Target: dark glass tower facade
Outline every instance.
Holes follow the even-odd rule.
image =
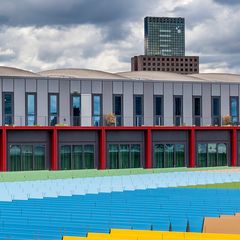
[[[144,29],[145,51],[145,55],[152,55],[173,56],[185,56],[185,22],[184,18],[178,18],[156,17],[145,17],[144,22]]]

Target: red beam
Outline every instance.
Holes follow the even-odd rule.
[[[51,170],[58,170],[58,138],[57,129],[54,129],[51,134],[52,134],[51,139]]]
[[[103,170],[106,169],[106,133],[105,128],[101,128],[99,135],[99,169]]]
[[[7,141],[6,134],[6,128],[4,127],[2,127],[1,136],[1,153],[0,166],[0,170],[3,171],[7,171],[7,151],[6,147],[7,149],[6,142]]]
[[[145,164],[145,168],[152,168],[152,142],[151,129],[147,129],[149,130],[146,130],[145,135],[145,158],[146,160]]]
[[[238,166],[237,165],[237,131],[235,127],[232,131],[231,138],[231,160],[232,158],[231,165],[234,167]]]
[[[195,161],[195,130],[193,129],[191,129],[189,135],[189,167],[193,168],[193,166],[194,168],[196,164]]]

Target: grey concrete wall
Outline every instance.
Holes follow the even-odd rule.
[[[13,87],[13,79],[3,79],[3,92],[13,92],[14,88]]]
[[[54,80],[50,79],[52,80],[48,80],[48,89],[49,93],[58,93],[59,91],[59,80]]]
[[[230,102],[229,96],[230,98],[229,93],[229,84],[221,84],[221,116],[230,115],[230,110],[229,112],[230,106],[229,100]]]
[[[202,84],[200,83],[194,83],[192,84],[193,88],[193,96],[201,96],[202,94]]]
[[[124,125],[127,126],[132,126],[133,124],[133,83],[129,81],[130,82],[124,82],[123,85],[123,105],[124,121]]]
[[[144,83],[144,125],[153,125],[153,92],[153,83]]]
[[[202,121],[203,125],[210,125],[211,123],[211,84],[205,83],[203,83],[202,86],[202,118],[203,118]]]
[[[81,81],[81,93],[86,94],[90,94],[91,92],[91,81],[89,81],[83,80],[85,81]]]
[[[112,95],[112,82],[108,81],[104,81],[103,84],[103,96],[102,94],[103,114],[113,113],[111,112],[113,112],[113,108],[112,106],[113,102]]]
[[[170,126],[173,125],[173,84],[171,83],[164,83],[164,125]]]
[[[59,103],[59,123],[69,124],[71,123],[70,114],[70,90],[69,81],[67,80],[61,80],[60,82],[60,86]]]
[[[102,94],[102,81],[92,81],[92,93],[95,94]]]
[[[161,82],[157,82],[159,83],[154,83],[154,95],[163,95],[163,83]]]
[[[36,92],[37,90],[37,88],[36,79],[26,79],[26,92]]]
[[[113,94],[123,94],[123,83],[119,81],[113,81]]]
[[[78,80],[71,80],[70,83],[70,89],[71,93],[75,93],[73,92],[80,93],[81,91],[81,82]]]
[[[192,101],[192,84],[184,83],[183,86],[183,123],[185,123],[187,125],[192,125],[192,108],[193,110]]]
[[[220,84],[212,84],[211,88],[212,94],[212,96],[220,96],[221,95]]]
[[[25,80],[23,79],[15,79],[14,82],[14,123],[15,125],[20,126],[25,125]]]
[[[37,112],[38,116],[37,123],[40,125],[48,125],[48,85],[47,80],[37,80]]]

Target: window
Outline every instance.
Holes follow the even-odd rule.
[[[114,99],[113,104],[113,113],[114,113],[116,117],[115,122],[116,120],[116,126],[121,126],[122,124],[123,117],[122,116],[123,112],[122,105],[123,107],[122,100],[122,95],[114,95],[113,98]]]
[[[108,150],[109,162],[109,168],[112,169],[132,168],[139,168],[142,166],[141,159],[141,148],[140,144],[109,144]]]
[[[92,169],[95,167],[94,146],[95,145],[89,144],[81,145],[83,144],[79,145],[62,145],[60,148],[60,168],[63,170],[85,169]]]
[[[26,96],[26,124],[27,126],[31,126],[36,125],[37,120],[36,105],[37,107],[36,100],[36,93],[27,93]]]
[[[75,94],[71,96],[71,121],[73,126],[80,126],[81,124],[81,96],[79,95],[75,95]]]
[[[180,167],[184,167],[185,165],[185,145],[180,143],[175,144],[169,143],[167,144],[155,144],[154,147],[154,164],[153,164],[155,168],[165,168]]]
[[[210,167],[221,166],[225,166],[228,164],[227,157],[227,144],[225,143],[199,143],[198,146],[198,152],[197,157],[198,155],[197,163],[198,167]]]
[[[46,163],[45,165],[46,159],[46,154],[45,152],[46,146],[41,144],[26,144],[22,145],[18,144],[13,144],[9,146],[9,170],[12,171],[25,171],[38,170],[42,170],[46,169]]]
[[[239,104],[238,97],[236,96],[231,96],[230,99],[230,112],[231,120],[232,124],[237,125],[239,121],[238,117],[239,113],[238,108],[239,108]]]
[[[102,124],[102,99],[101,95],[93,95],[92,100],[92,116],[93,126],[101,126]]]
[[[174,96],[174,122],[175,126],[180,126],[182,123],[182,110],[183,112],[182,107],[183,109],[182,104],[182,96]]]
[[[134,95],[134,125],[137,126],[142,126],[143,124],[143,96],[141,95]]]
[[[200,126],[201,126],[201,122],[202,108],[202,104],[201,97],[196,96],[194,97],[193,98],[193,125]]]
[[[3,95],[3,124],[6,125],[12,125],[14,122],[14,111],[13,113],[14,106],[13,93],[9,92],[4,92]]]
[[[155,120],[154,124],[157,125],[163,125],[164,120],[163,117],[163,97],[161,96],[156,96],[158,95],[154,96],[154,112]]]
[[[221,123],[220,105],[220,97],[212,97],[212,125],[220,125]]]
[[[56,125],[58,122],[58,116],[59,112],[58,107],[59,106],[58,101],[58,94],[57,94],[50,93],[49,96],[49,125],[52,126]]]

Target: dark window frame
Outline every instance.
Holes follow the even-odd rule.
[[[57,124],[58,124],[59,118],[59,93],[48,93],[48,122],[49,126],[54,126],[54,125],[51,125],[51,118],[52,116],[56,117],[56,121],[55,125]],[[51,96],[56,96],[57,98],[56,105],[57,103],[57,114],[51,114],[51,100],[50,102]]]
[[[144,125],[144,95],[142,94],[134,94],[133,97],[133,103],[134,111],[133,109],[134,122],[134,126],[140,126]],[[136,99],[137,97],[141,97],[141,110],[142,114],[141,115],[137,115],[136,112]],[[140,116],[140,124],[138,124],[138,119]]]
[[[100,118],[99,122],[99,126],[102,126],[103,124],[103,103],[102,101],[103,97],[102,99],[102,94],[92,94],[92,99],[91,99],[92,101],[92,105],[91,103],[92,107],[92,126],[96,126],[94,124],[94,117],[98,117]],[[94,115],[94,98],[95,96],[99,96],[100,98],[100,115]]]
[[[193,125],[199,126],[203,125],[201,124],[202,116],[202,96],[193,96],[192,99],[192,119]],[[196,99],[200,99],[200,115],[195,115],[195,101]]]
[[[176,126],[178,126],[182,125],[183,121],[183,96],[181,95],[174,95],[173,98],[173,108],[174,124]],[[181,100],[181,115],[175,115],[176,110],[176,106],[175,102],[177,98],[180,98]],[[179,120],[180,117],[180,122]]]
[[[14,92],[2,92],[2,125],[13,125],[14,123]],[[10,114],[5,114],[5,95],[6,95],[9,94],[11,95],[12,102],[11,103],[12,113]],[[6,123],[5,122],[5,118],[6,116],[10,116],[12,120],[12,122],[10,124]]]
[[[212,125],[216,125],[220,126],[221,124],[221,97],[219,96],[212,96],[211,99],[211,121]],[[214,113],[213,104],[214,99],[218,99],[219,101],[219,115],[216,115],[215,117]]]
[[[115,116],[116,120],[115,118],[115,125],[118,126],[122,126],[123,124],[123,111],[124,113],[123,106],[123,94],[113,94],[113,112]],[[116,115],[115,106],[116,108],[115,101],[115,97],[120,97],[121,99],[121,113],[120,115]]]
[[[231,120],[232,124],[237,124],[238,126],[239,122],[239,97],[237,96],[230,96],[229,103],[230,112]],[[236,98],[237,100],[237,116],[233,116],[232,114],[231,101],[232,98]],[[235,123],[233,123],[232,118],[236,118],[237,120],[237,122]]]
[[[29,116],[34,116],[34,125],[38,124],[37,123],[37,93],[35,92],[26,92],[25,97],[25,125],[28,126],[29,126],[28,119]],[[29,95],[33,95],[34,97],[34,114],[32,115],[28,113],[28,97]]]
[[[164,125],[164,99],[163,95],[153,95],[153,104],[154,110],[153,108],[154,118],[154,124],[157,125]],[[156,112],[156,100],[157,98],[161,98],[161,115],[157,115]],[[159,123],[161,124],[156,124]],[[160,122],[159,120],[160,118]]]
[[[81,98],[81,94],[77,93],[72,93],[70,96],[70,113],[71,121],[70,121],[72,126],[77,126],[81,126],[81,112],[82,114],[81,103],[82,99]],[[79,124],[75,125],[75,123],[73,113],[73,97],[79,97],[80,99],[80,113],[78,123]]]

